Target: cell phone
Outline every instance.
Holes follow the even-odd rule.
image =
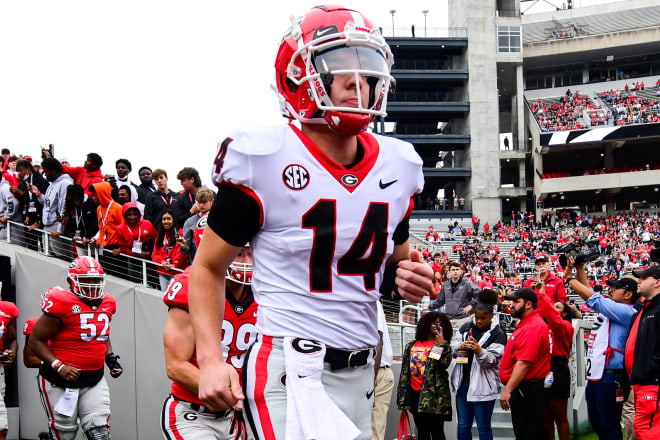
[[[435,327],[436,331],[440,333],[442,331],[442,327],[441,324],[436,322],[435,325]]]
[[[10,353],[5,351],[1,352],[0,353],[0,362],[5,363],[9,362],[10,358]]]

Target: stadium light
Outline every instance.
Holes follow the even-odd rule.
[[[394,9],[392,9],[389,11],[392,17],[392,25],[393,31],[392,29],[393,36],[394,38],[394,15],[396,12],[396,10]]]
[[[425,39],[427,36],[427,15],[429,11],[430,10],[423,10],[422,12],[424,16],[424,33]]]

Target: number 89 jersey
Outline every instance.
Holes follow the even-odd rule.
[[[257,334],[255,325],[258,307],[253,297],[251,289],[246,285],[243,296],[240,300],[236,300],[230,291],[226,289],[225,314],[222,326],[222,334],[220,340],[222,347],[224,359],[236,369],[240,378],[246,351],[256,339]],[[177,307],[189,312],[188,303],[188,285],[191,266],[182,273],[176,275],[168,285],[163,298],[164,303],[169,307]],[[196,366],[196,353],[192,354],[191,362]],[[181,397],[179,393],[174,394]]]
[[[245,132],[235,132],[220,144],[214,165],[213,180],[215,184],[235,186],[256,201],[260,210],[260,228],[251,239],[254,267],[252,286],[259,309],[257,328],[260,334],[272,336],[290,336],[316,340],[334,348],[355,349],[374,346],[378,343],[376,302],[386,262],[394,249],[394,232],[412,209],[412,197],[423,189],[422,161],[410,144],[391,138],[364,133],[357,136],[365,154],[349,169],[331,159],[292,124]],[[211,209],[208,225],[226,241],[232,242],[230,236],[222,237],[222,220],[213,215],[217,210]]]
[[[65,364],[73,366],[82,370],[97,370],[103,368],[106,354],[106,343],[110,335],[110,321],[116,310],[116,299],[106,292],[98,306],[93,307],[83,301],[69,290],[59,287],[51,287],[43,297],[41,308],[43,313],[50,316],[58,317],[63,322],[63,328],[55,337],[50,340],[50,348],[56,358]]]

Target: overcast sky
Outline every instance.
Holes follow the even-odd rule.
[[[174,176],[182,166],[195,166],[207,184],[216,145],[232,128],[281,123],[276,95],[269,89],[274,77],[273,64],[280,38],[289,26],[289,14],[301,15],[318,1],[216,1],[204,0],[172,1],[119,0],[111,2],[38,0],[30,1],[2,2],[0,6],[0,147],[9,147],[12,152],[39,156],[39,147],[54,143],[56,156],[68,158],[74,165],[82,165],[86,153],[94,151],[102,155],[106,163],[102,171],[114,174],[114,161],[123,156],[133,162],[132,180],[138,183],[137,170],[142,165],[167,169],[173,189],[180,187]],[[414,23],[419,37],[424,27],[423,10],[428,10],[427,23],[430,37],[436,28],[446,27],[446,1],[395,0],[354,0],[343,3],[362,12],[378,25],[391,29],[392,17],[389,11],[395,9],[394,26],[407,30]],[[539,2],[529,12],[547,11],[547,3]],[[576,5],[608,1],[575,0]]]

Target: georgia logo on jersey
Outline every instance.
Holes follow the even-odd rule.
[[[199,246],[203,237],[204,231],[207,224],[208,218],[208,213],[204,213],[198,221],[195,228],[193,236],[194,241],[197,248],[199,248]]]

